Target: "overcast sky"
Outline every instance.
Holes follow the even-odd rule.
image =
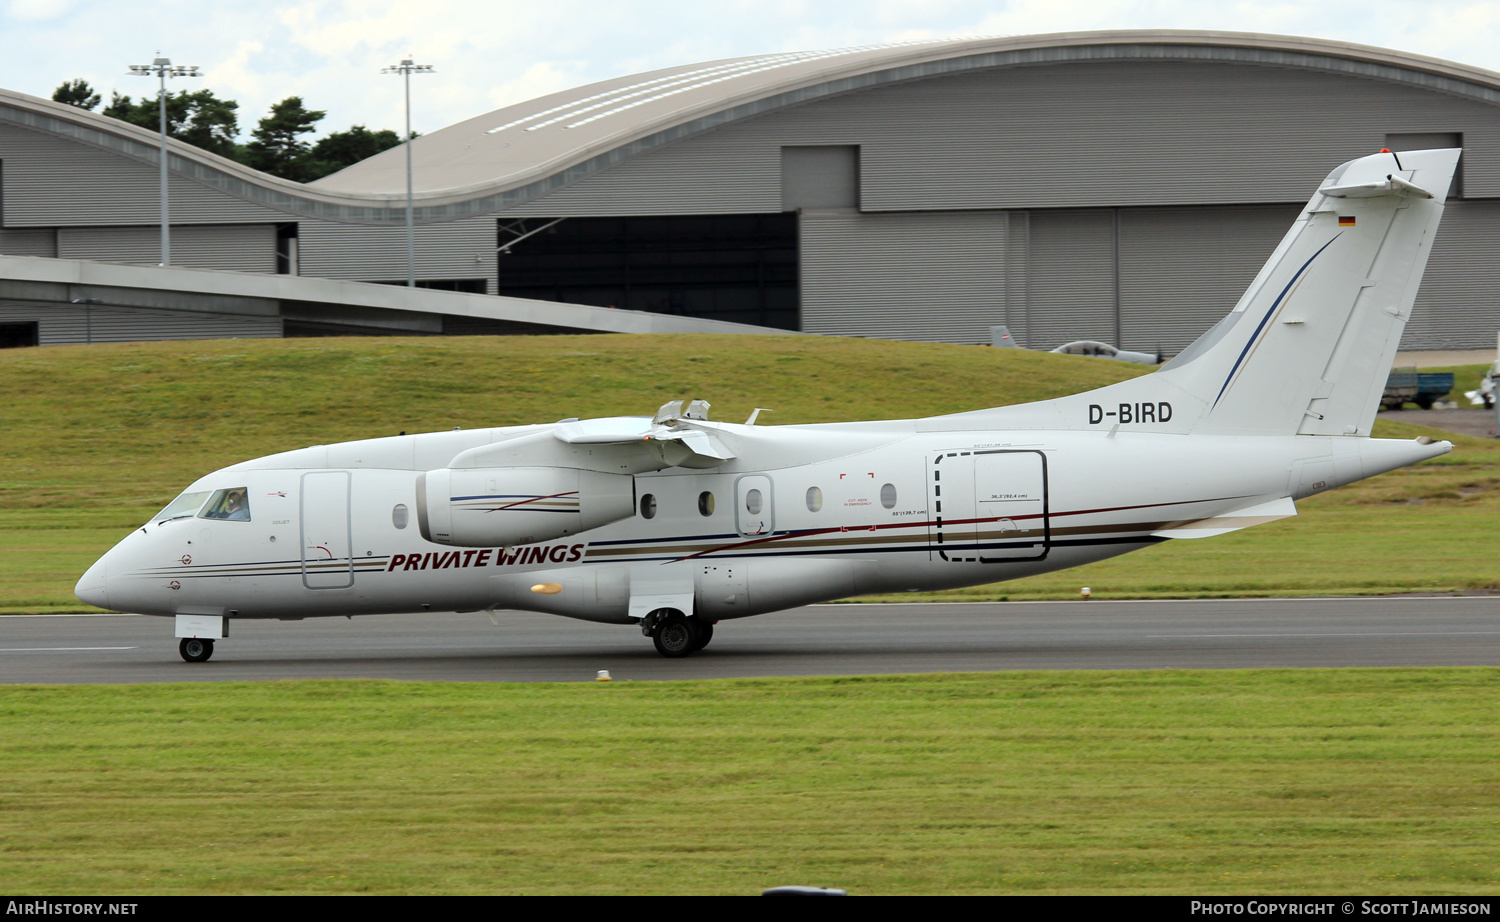
[[[175,63],[202,66],[204,79],[172,81],[173,88],[207,88],[241,103],[241,133],[246,136],[271,103],[292,95],[328,113],[320,134],[357,124],[400,130],[402,118],[400,79],[379,72],[408,54],[436,68],[436,74],[413,77],[413,128],[425,133],[511,103],[598,80],[672,65],[771,52],[830,48],[965,35],[1018,35],[1093,29],[1142,28],[1208,29],[1301,35],[1387,47],[1500,71],[1500,2],[1347,2],[1343,0],[1235,2],[1172,0],[872,0],[868,2],[780,0],[599,0],[308,0],[304,2],[220,3],[213,0],[0,0],[0,87],[46,97],[65,79],[85,78],[108,99],[110,89],[134,96],[154,91],[154,81],[125,75],[127,65],[149,63],[158,50]]]

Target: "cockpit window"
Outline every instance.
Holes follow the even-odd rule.
[[[241,521],[249,521],[251,517],[245,486],[217,491],[204,509],[200,514],[201,518]]]
[[[154,518],[159,523],[178,518],[194,516],[203,504],[205,498],[210,494],[206,491],[200,492],[185,493],[176,498]]]

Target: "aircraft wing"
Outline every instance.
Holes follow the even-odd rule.
[[[737,457],[717,436],[687,419],[608,418],[565,423],[552,432],[556,439],[570,445],[618,445],[624,447],[644,446],[664,462],[661,467],[681,466],[692,468],[712,467]]]
[[[715,467],[737,456],[710,428],[695,421],[676,418],[612,417],[584,420],[568,420],[554,426],[462,452],[449,462],[450,470],[526,466],[553,466],[615,473],[639,473],[679,466],[698,469]]]

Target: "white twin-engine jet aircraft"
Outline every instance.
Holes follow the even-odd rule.
[[[667,403],[653,418],[623,417],[383,438],[296,450],[230,466],[204,477],[95,563],[76,585],[79,599],[103,608],[174,617],[184,660],[205,661],[236,620],[424,611],[530,610],[607,623],[638,625],[665,657],[687,656],[707,645],[716,622],[865,593],[944,589],[1017,578],[1100,560],[1169,539],[1212,536],[1296,514],[1293,500],[1445,453],[1450,442],[1369,439],[1387,373],[1411,310],[1460,150],[1371,154],[1331,172],[1233,310],[1189,348],[1155,373],[1071,397],[925,419],[770,427],[709,421],[703,401]]]

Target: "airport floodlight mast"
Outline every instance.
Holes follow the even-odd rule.
[[[198,77],[202,75],[198,66],[172,65],[171,61],[157,52],[157,56],[150,65],[129,65],[129,74],[139,76],[157,76],[160,80],[159,98],[160,132],[161,265],[170,267],[170,225],[168,192],[166,99],[167,99],[166,81],[168,77]]]
[[[433,73],[433,67],[429,65],[416,65],[410,56],[396,65],[382,69],[382,74],[399,74],[404,77],[405,87],[405,107],[406,129],[405,135],[407,188],[405,221],[406,225],[407,257],[407,287],[415,287],[414,268],[413,174],[412,169],[412,148],[410,75],[414,73]]]

